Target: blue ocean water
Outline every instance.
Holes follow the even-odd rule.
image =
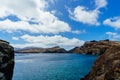
[[[53,54],[49,53],[45,54],[44,52],[44,54],[40,53],[41,54],[16,54],[15,59],[15,66],[14,71],[13,80],[80,80],[80,78],[83,78],[90,70],[93,64],[93,63],[97,57],[97,56],[84,55],[76,54]]]

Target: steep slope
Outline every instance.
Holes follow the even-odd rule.
[[[110,48],[106,50],[104,54],[99,57],[95,62],[93,66],[91,71],[90,72],[84,79],[80,79],[83,80],[120,80],[120,45],[118,44],[119,45],[114,45],[110,47]]]
[[[8,42],[1,40],[0,41],[0,80],[12,80],[13,71],[14,67],[14,50],[12,46],[10,46]]]

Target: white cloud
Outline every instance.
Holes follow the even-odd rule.
[[[13,40],[19,40],[19,38],[17,37],[12,37]]]
[[[87,31],[83,30],[74,30],[76,31],[72,31],[72,33],[77,34],[85,33]]]
[[[120,27],[120,17],[113,17],[115,18],[110,18],[105,20],[103,23],[105,25],[111,26],[112,27],[116,29],[119,29]]]
[[[72,31],[72,33],[76,34],[80,34],[82,32],[78,30],[74,30],[76,31]]]
[[[69,11],[71,18],[76,21],[81,22],[85,24],[95,25],[99,25],[100,23],[97,21],[98,17],[99,11],[95,10],[91,11],[93,10],[89,11],[86,11],[88,10],[84,7],[82,6],[78,6],[75,8],[73,13]]]
[[[95,0],[95,2],[96,8],[93,10],[88,10],[88,8],[83,6],[78,6],[75,8],[74,9],[72,12],[69,8],[68,11],[70,15],[70,18],[76,21],[81,22],[84,24],[95,25],[97,26],[101,24],[98,22],[98,20],[100,12],[100,10],[98,9],[105,7],[107,5],[107,1],[105,0]]]
[[[13,1],[5,0],[0,0],[1,4],[0,2],[0,10],[1,10],[0,17],[4,17],[5,16],[1,15],[1,13],[5,13],[4,14],[6,17],[8,12],[10,14],[16,14],[14,15],[20,16],[26,18],[35,18],[33,17],[37,18],[39,16],[39,12],[40,10],[44,10],[45,7],[46,9],[47,4],[46,0],[11,0]]]
[[[107,1],[105,0],[95,0],[95,2],[97,9],[101,8],[106,7],[107,3]]]
[[[71,29],[68,23],[65,22],[58,19],[54,14],[47,10],[47,9],[49,6],[49,2],[53,3],[55,1],[53,0],[11,0],[13,1],[5,0],[0,0],[1,4],[0,2],[0,18],[5,17],[7,17],[9,15],[16,15],[19,19],[20,17],[21,21],[15,22],[13,22],[9,20],[0,21],[0,30],[13,31],[21,30],[28,31],[34,33],[55,33],[64,32],[69,31],[67,32],[71,31]],[[39,23],[37,24],[29,24],[28,21],[32,21],[36,23]]]
[[[81,40],[74,38],[70,39],[59,35],[51,36],[42,36],[44,35],[36,36],[24,35],[20,37],[22,39],[28,43],[24,44],[11,44],[15,47],[21,48],[30,46],[35,47],[45,47],[43,48],[49,47],[58,46],[68,49],[70,49],[76,46],[80,46],[83,45],[84,41],[82,40]]]
[[[106,32],[106,34],[107,34],[109,39],[112,40],[116,40],[120,39],[120,34],[118,34],[114,32]]]
[[[66,22],[55,20],[57,21],[53,21],[53,23],[43,25],[39,23],[40,24],[29,24],[28,22],[24,21],[13,22],[7,19],[8,20],[2,21],[0,21],[0,29],[1,31],[6,30],[4,31],[11,32],[21,30],[33,33],[51,33],[55,34],[56,33],[68,31],[68,32],[72,30],[71,29],[68,24],[64,23]]]

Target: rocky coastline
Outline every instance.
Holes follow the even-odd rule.
[[[80,79],[81,80],[120,80],[120,42],[116,41],[102,40],[98,41],[92,40],[94,41],[85,42],[85,44],[83,46],[77,47],[74,48],[68,51],[67,51],[64,49],[57,46],[57,47],[50,48],[44,49],[42,47],[40,51],[39,50],[39,49],[37,50],[38,52],[43,51],[41,52],[43,53],[69,53],[84,54],[95,55],[99,55],[98,59],[95,62],[91,70],[84,78]],[[30,53],[28,52],[32,49],[27,49],[29,50],[20,50],[19,52],[23,51],[24,54],[24,52],[26,53]],[[31,52],[33,51],[33,53],[35,49],[34,48]]]
[[[9,42],[2,40],[0,40],[0,80],[12,80],[14,65],[14,48],[13,47],[9,45]]]
[[[80,80],[120,80],[120,45],[114,45],[110,47],[105,51],[106,52],[102,54],[95,62],[91,70],[88,75],[84,76],[86,77]]]
[[[116,41],[103,40],[97,41],[94,40],[92,41],[85,42],[83,46],[72,48],[74,49],[69,50],[65,50],[65,49],[58,46],[57,46],[50,48],[38,48],[32,47],[33,48],[28,48],[18,49],[14,51],[17,53],[70,53],[83,54],[98,55],[100,55],[104,53],[109,47],[113,45],[117,45],[120,44],[120,42]]]
[[[83,48],[83,53],[84,51],[86,55],[87,53],[88,55],[88,53],[93,55],[94,53],[94,56],[96,52],[97,55],[100,55],[96,61],[95,62],[90,72],[83,78],[80,80],[120,80],[120,42],[114,41],[99,41],[97,42],[89,42],[85,43],[86,44],[81,47],[81,48],[86,47],[86,50],[85,48],[86,52]]]
[[[109,47],[113,45],[117,45],[120,44],[120,42],[116,41],[103,40],[97,41],[94,40],[92,41],[85,42],[83,46],[77,47],[74,48],[69,51],[69,53],[75,53],[80,54],[84,54],[97,55],[102,55]]]

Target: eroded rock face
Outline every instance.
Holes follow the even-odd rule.
[[[95,41],[85,42],[85,44],[83,46],[79,47],[77,47],[69,51],[69,53],[74,53],[85,54],[96,55],[100,55],[104,53],[109,47],[113,45],[117,45],[120,44],[120,42],[114,41],[104,40],[100,40],[102,41]]]
[[[92,69],[88,75],[85,75],[87,76],[83,79],[80,80],[120,80],[120,45],[119,44],[117,45],[110,46],[110,48],[109,48],[105,51],[106,52],[102,54],[95,62],[92,68]]]
[[[10,46],[8,42],[1,40],[0,41],[0,80],[12,80],[14,65],[14,50],[12,46]]]

